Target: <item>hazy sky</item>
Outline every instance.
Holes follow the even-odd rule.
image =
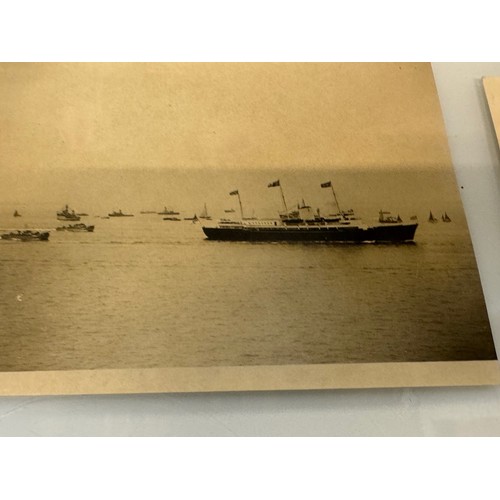
[[[429,64],[332,64],[328,63],[266,64],[166,64],[23,63],[0,65],[0,169],[19,170],[63,168],[222,167],[230,168],[271,167],[426,167],[449,165],[449,155],[431,68]]]

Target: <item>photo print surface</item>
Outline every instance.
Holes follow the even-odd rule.
[[[472,246],[451,163],[431,68],[429,64],[231,63],[0,64],[0,238],[0,371],[5,372],[122,369],[342,365],[496,360],[496,356]]]

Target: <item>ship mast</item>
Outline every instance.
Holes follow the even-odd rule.
[[[337,207],[339,215],[341,212],[340,207],[332,184],[331,181],[327,181],[329,182],[322,183],[321,186],[322,188],[326,188],[330,187],[332,192],[335,203]]]
[[[283,203],[285,209],[285,213],[288,214],[288,210],[286,202],[284,195],[279,179],[269,184],[268,183],[268,187],[279,187]]]
[[[239,194],[239,190],[234,190],[229,193],[230,196],[237,195],[239,203],[240,209],[241,218],[242,220],[244,219],[243,215],[243,211],[241,199]]]

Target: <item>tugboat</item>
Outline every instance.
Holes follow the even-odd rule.
[[[93,232],[95,226],[93,225],[88,225],[88,226],[82,223],[72,225],[59,227],[56,228],[57,231],[82,232]]]
[[[202,226],[203,231],[208,239],[213,240],[236,241],[295,241],[321,242],[360,243],[366,242],[377,243],[394,243],[413,242],[418,223],[404,223],[400,218],[388,222],[384,221],[373,225],[365,225],[355,215],[352,209],[345,211],[340,209],[331,181],[321,184],[322,188],[331,187],[337,209],[337,213],[323,218],[318,211],[314,212],[309,206],[304,203],[298,206],[297,210],[289,211],[285,199],[279,180],[269,183],[268,187],[280,187],[281,195],[285,211],[281,213],[279,219],[257,220],[242,219],[241,221],[221,220],[213,226]]]
[[[131,214],[127,214],[123,213],[121,209],[118,212],[114,211],[108,214],[109,217],[132,217],[135,215]]]
[[[74,210],[70,211],[68,205],[65,205],[65,208],[57,213],[57,219],[63,221],[80,221],[80,216],[77,215]]]
[[[22,231],[18,230],[18,231],[7,233],[1,234],[0,237],[3,240],[9,240],[24,241],[22,242],[29,241],[48,241],[50,232],[46,231],[24,230]]]

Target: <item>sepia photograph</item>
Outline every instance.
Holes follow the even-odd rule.
[[[492,361],[497,359],[473,248],[451,160],[432,71],[427,63],[2,63],[0,73],[0,373],[182,368],[276,367],[347,365],[350,371],[367,364]]]

